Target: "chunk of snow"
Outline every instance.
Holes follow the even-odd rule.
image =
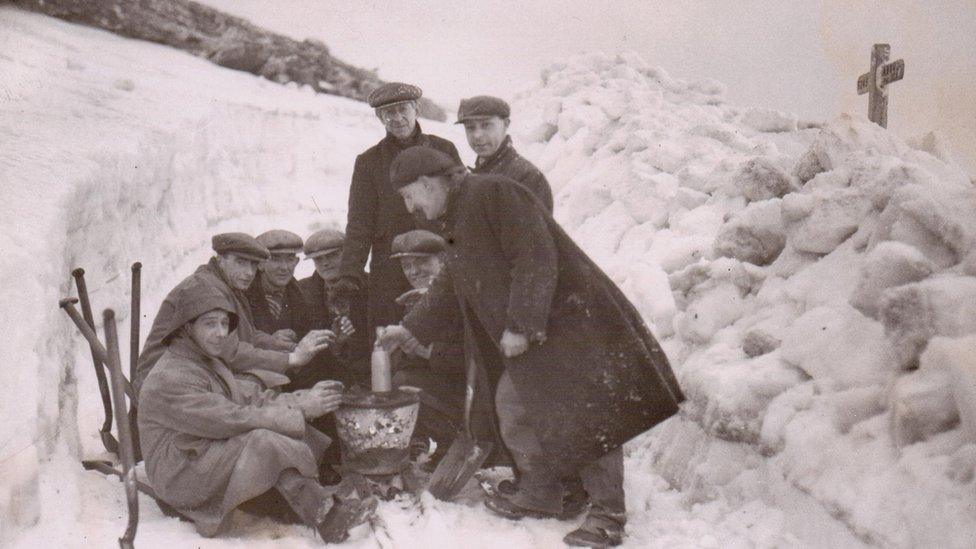
[[[862,268],[861,278],[850,299],[850,304],[869,317],[877,319],[880,299],[883,292],[888,289],[927,278],[935,271],[935,266],[915,247],[900,242],[886,241],[880,243],[869,252]]]

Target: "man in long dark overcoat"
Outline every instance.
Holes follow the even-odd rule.
[[[477,155],[475,166],[471,169],[472,173],[502,175],[517,181],[534,193],[551,213],[553,209],[553,198],[551,188],[546,178],[538,168],[516,151],[508,131],[510,123],[510,106],[502,99],[491,96],[476,96],[460,100],[457,123],[464,126],[468,143]]]
[[[516,494],[509,497],[498,496],[485,501],[490,510],[511,518],[557,516],[562,509],[562,477],[580,474],[592,504],[584,525],[564,538],[572,545],[613,545],[621,543],[626,514],[624,506],[622,444],[675,414],[683,396],[666,357],[638,313],[622,293],[555,222],[538,199],[522,185],[502,176],[462,175],[445,154],[416,147],[401,154],[393,164],[391,182],[403,198],[407,209],[444,223],[448,269],[435,280],[426,299],[398,325],[386,329],[381,343],[391,349],[414,337],[422,343],[431,342],[461,314],[467,335],[487,371],[500,377],[495,397],[502,435],[523,474]]]
[[[446,139],[423,133],[417,119],[418,111],[417,102],[423,94],[419,87],[403,83],[388,83],[374,90],[367,98],[388,133],[381,141],[356,158],[350,189],[345,243],[343,249],[339,280],[335,288],[335,296],[340,307],[367,284],[364,269],[367,258],[371,255],[368,283],[368,326],[356,326],[356,330],[367,330],[371,342],[375,327],[397,322],[398,316],[396,298],[410,288],[397,261],[390,259],[390,245],[394,236],[416,228],[416,222],[404,206],[403,202],[389,185],[390,166],[393,160],[402,150],[414,146],[428,147],[443,152],[460,165],[461,161],[455,146]]]

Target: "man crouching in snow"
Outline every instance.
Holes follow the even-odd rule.
[[[283,395],[262,389],[257,381],[236,377],[220,356],[226,339],[237,327],[238,318],[231,300],[202,280],[183,285],[173,297],[178,328],[163,338],[166,350],[144,382],[140,395],[138,425],[148,478],[159,497],[195,523],[198,532],[207,537],[217,534],[226,516],[237,507],[275,487],[304,523],[317,530],[327,543],[345,540],[349,528],[366,520],[376,506],[375,497],[361,500],[349,495],[344,498],[316,481],[319,461],[332,440],[306,423],[310,420],[337,410],[342,400],[342,383],[325,381],[306,391]]]
[[[515,494],[490,497],[485,503],[491,511],[510,518],[559,516],[563,505],[563,478],[580,475],[592,505],[583,525],[563,538],[568,545],[612,546],[621,543],[627,516],[624,503],[622,444],[675,414],[683,396],[664,353],[628,300],[604,273],[577,247],[530,191],[502,175],[464,175],[449,156],[429,148],[413,147],[398,155],[391,168],[391,182],[411,212],[420,211],[430,220],[439,219],[445,240],[447,268],[434,281],[426,298],[397,326],[388,327],[381,341],[389,350],[415,338],[424,345],[461,318],[468,339],[486,370],[500,376],[495,397],[502,436],[522,474]]]

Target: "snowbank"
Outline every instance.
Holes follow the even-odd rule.
[[[976,189],[961,168],[925,151],[923,138],[916,149],[864,119],[843,115],[818,128],[800,128],[791,114],[729,106],[712,83],[677,80],[633,55],[593,55],[553,64],[536,86],[521,93],[514,106],[514,125],[529,156],[546,172],[556,191],[556,216],[633,299],[668,349],[689,399],[681,418],[651,434],[645,447],[632,450],[631,456],[653,454],[640,462],[645,471],[657,470],[693,499],[721,499],[733,509],[775,503],[775,493],[805,494],[813,503],[793,510],[803,516],[814,506],[861,541],[897,547],[922,546],[969,547],[976,538],[976,521],[971,513],[976,446],[973,425],[976,315]],[[650,273],[663,272],[670,284],[646,283]],[[835,546],[825,539],[801,538],[799,544]]]

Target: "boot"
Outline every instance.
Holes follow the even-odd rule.
[[[563,540],[568,546],[602,548],[618,546],[622,544],[626,516],[609,513],[596,514],[591,512],[580,527],[566,535]]]
[[[290,506],[306,525],[316,530],[326,543],[337,543],[343,541],[348,537],[348,530],[368,520],[377,506],[376,497],[358,498],[354,488],[342,489],[338,491],[325,488],[314,479],[302,476],[296,469],[289,469],[281,473],[276,487]]]

